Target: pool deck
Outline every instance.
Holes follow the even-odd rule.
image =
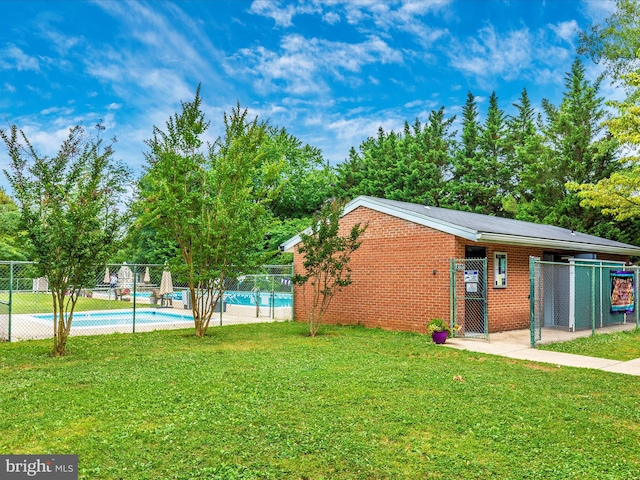
[[[265,307],[261,307],[256,317],[256,306],[227,305],[226,311],[221,314],[216,312],[211,319],[210,327],[255,323],[261,323],[291,320],[291,307],[277,307],[272,310]],[[52,323],[45,320],[34,318],[34,314],[13,314],[11,325],[11,341],[53,338],[53,332]],[[133,328],[132,324],[98,326],[74,327],[72,322],[70,336],[94,335],[118,333],[133,333]],[[173,300],[172,305],[152,305],[149,298],[136,298],[136,311],[141,313],[150,309],[155,309],[184,314],[190,314],[190,310],[185,310],[181,300]],[[145,332],[157,330],[193,328],[193,320],[182,321],[178,320],[169,322],[149,323],[136,323],[135,332]],[[0,338],[8,338],[8,315],[2,315],[0,319]],[[131,310],[114,307],[113,312],[126,312]],[[121,306],[123,300],[111,300]],[[112,310],[100,310],[101,314]],[[133,301],[128,301],[131,305],[133,310]],[[103,295],[106,299],[106,291]]]

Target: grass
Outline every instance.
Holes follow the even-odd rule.
[[[432,344],[425,335],[348,327],[323,327],[318,338],[307,338],[305,324],[277,323],[214,328],[206,338],[196,339],[190,330],[71,338],[66,358],[49,357],[49,340],[0,344],[0,454],[57,453],[79,454],[81,479],[399,479],[501,478],[518,479],[636,479],[640,477],[640,392],[637,378],[594,370],[552,366],[450,349]]]
[[[53,302],[52,295],[48,293],[13,292],[12,303],[12,311],[14,314],[37,313],[53,313]],[[133,302],[119,301],[96,298],[79,297],[74,311],[78,312],[82,311],[120,309],[129,309],[133,308]],[[0,293],[0,300],[4,301],[8,301],[8,293]]]
[[[640,329],[633,329],[635,330],[603,334],[597,334],[594,336],[579,338],[571,341],[547,344],[539,346],[538,349],[569,353],[601,358],[624,361],[632,360],[640,357]]]

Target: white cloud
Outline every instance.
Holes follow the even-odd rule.
[[[515,30],[502,35],[496,32],[492,25],[481,28],[477,33],[477,37],[470,37],[461,42],[455,43],[450,54],[450,65],[463,72],[478,77],[484,77],[498,75],[508,80],[520,76],[523,70],[527,70],[531,66],[532,58],[532,39],[528,29]]]
[[[571,45],[572,45],[579,32],[580,28],[575,20],[561,22],[558,24],[550,24],[549,28],[560,38]]]
[[[22,49],[14,45],[11,45],[0,51],[0,69],[23,71],[39,71],[40,68],[38,59],[25,53]]]
[[[254,0],[249,10],[250,13],[267,17],[273,19],[278,27],[291,27],[293,24],[293,17],[300,14],[319,13],[319,9],[315,5],[302,3],[297,5],[292,3],[286,3],[286,6],[282,7],[280,2],[272,0]]]
[[[333,25],[341,21],[341,17],[335,12],[329,12],[325,14],[324,14],[322,18],[324,22],[329,23],[327,24]]]
[[[328,90],[326,82],[321,79],[323,74],[329,73],[334,79],[344,81],[349,74],[360,73],[363,66],[376,63],[387,64],[401,64],[403,60],[401,52],[394,49],[378,37],[373,36],[364,42],[353,44],[330,41],[316,38],[308,39],[299,34],[283,36],[279,52],[270,51],[261,46],[254,49],[243,49],[229,59],[226,68],[229,73],[255,77],[254,84],[262,93],[281,89],[297,95],[320,93]],[[349,81],[361,82],[354,77]]]

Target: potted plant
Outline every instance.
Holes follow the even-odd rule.
[[[434,318],[427,323],[426,327],[427,333],[431,335],[434,342],[438,344],[444,344],[446,340],[452,333],[452,331],[449,325],[445,320],[438,318]]]

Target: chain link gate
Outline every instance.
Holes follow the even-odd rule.
[[[481,338],[488,339],[487,291],[487,258],[475,258],[473,259],[452,259],[450,266],[450,325],[459,327],[456,336],[471,338]]]

